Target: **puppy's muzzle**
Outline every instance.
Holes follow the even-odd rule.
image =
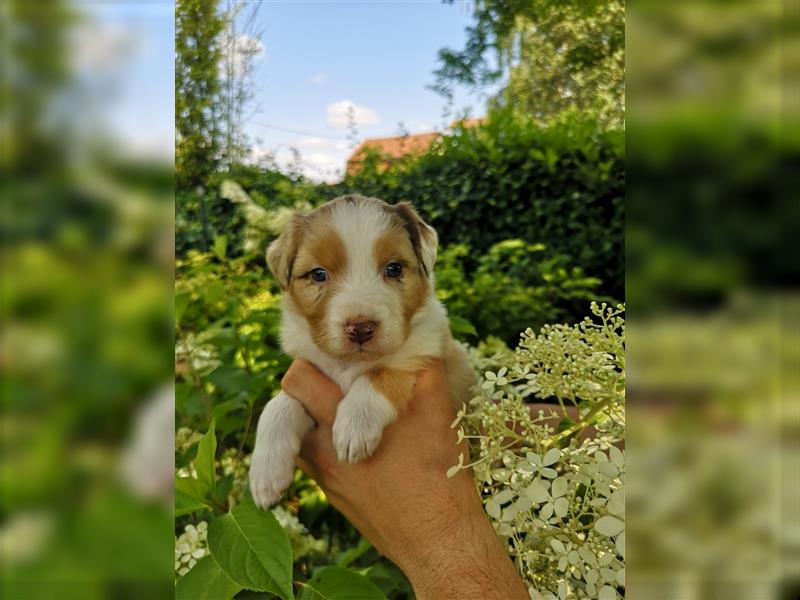
[[[373,337],[378,327],[378,322],[371,320],[364,320],[366,321],[348,322],[345,325],[345,333],[351,341],[357,344],[362,345],[370,341]]]

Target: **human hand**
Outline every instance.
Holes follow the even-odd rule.
[[[283,389],[300,402],[318,425],[305,436],[298,461],[299,466],[319,483],[331,501],[378,550],[397,564],[408,576],[419,598],[472,598],[499,599],[528,598],[527,591],[485,514],[473,480],[468,470],[461,470],[452,478],[446,478],[447,469],[457,463],[459,452],[469,455],[465,444],[458,445],[455,432],[450,426],[455,416],[449,399],[444,371],[440,362],[436,362],[418,375],[414,396],[407,408],[384,432],[380,445],[372,456],[354,465],[339,463],[333,446],[331,430],[342,394],[337,385],[308,362],[296,360],[283,379]]]

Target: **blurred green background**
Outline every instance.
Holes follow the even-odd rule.
[[[800,204],[797,199],[797,47],[797,4],[774,2],[698,2],[674,4],[637,1],[627,10],[627,104],[626,281],[628,325],[628,404],[627,591],[631,598],[787,599],[800,597],[800,545],[798,424],[799,303],[798,298]]]
[[[0,596],[7,598],[155,598],[172,596],[172,457],[173,289],[173,167],[166,152],[132,154],[129,141],[115,136],[105,113],[118,94],[131,94],[124,77],[125,53],[103,44],[111,39],[134,41],[142,39],[128,19],[100,15],[91,7],[58,0],[10,0],[2,5],[2,66],[0,166],[3,180],[0,245],[2,254],[2,424],[0,440]],[[159,433],[145,424],[168,417],[170,425]],[[171,28],[171,7],[160,13]],[[86,54],[93,41],[100,53]]]

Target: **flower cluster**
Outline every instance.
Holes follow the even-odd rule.
[[[251,455],[244,455],[242,458],[236,448],[228,448],[223,451],[219,461],[216,464],[221,470],[224,476],[232,476],[232,483],[231,490],[228,495],[228,502],[230,506],[234,506],[239,503],[244,499],[248,489],[249,483],[249,471],[251,459]]]
[[[209,551],[207,544],[207,522],[201,521],[197,526],[190,524],[186,525],[184,532],[180,536],[176,538],[175,547],[175,570],[179,576],[185,575],[197,562],[201,558],[207,555]]]
[[[318,540],[314,538],[296,516],[281,506],[277,506],[272,509],[273,514],[281,525],[288,536],[292,547],[292,552],[295,560],[314,553],[324,553],[327,549],[327,542],[324,540]]]
[[[201,440],[203,436],[202,433],[185,426],[178,428],[175,434],[175,447],[176,451],[181,452],[186,450]]]
[[[506,357],[506,364],[485,374],[478,395],[459,412],[455,424],[460,438],[469,440],[473,462],[466,464],[463,456],[449,474],[471,466],[488,514],[499,536],[507,543],[533,599],[598,598],[606,600],[624,595],[624,499],[625,453],[621,450],[624,428],[624,308],[592,304],[593,318],[572,326],[556,325],[544,327],[538,335],[526,330],[515,355]],[[526,400],[533,398],[553,403],[553,409],[532,411]],[[495,353],[488,357],[474,356],[475,361],[488,360],[495,362],[503,356]],[[591,439],[579,434],[591,425],[596,431]],[[568,406],[574,408],[573,417],[565,416]]]

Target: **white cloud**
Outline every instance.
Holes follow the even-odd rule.
[[[349,115],[351,114],[356,126],[363,126],[374,125],[380,122],[379,116],[374,109],[357,105],[349,100],[343,100],[338,102],[332,103],[326,106],[327,122],[329,126],[336,128],[346,128],[349,123]]]
[[[328,139],[317,137],[304,137],[297,141],[297,145],[301,147],[314,148],[328,148],[332,147],[334,142]]]
[[[101,24],[96,22],[88,21],[71,30],[70,40],[72,57],[75,67],[82,72],[97,74],[98,70],[103,75],[112,74],[130,60],[142,54],[142,50],[147,48],[146,32],[134,26],[114,23]]]
[[[254,148],[251,153],[250,161],[254,163],[261,161],[274,164],[278,169],[285,172],[297,170],[312,181],[334,183],[341,180],[345,165],[350,153],[349,146],[336,141],[310,137],[302,138],[291,145],[299,151],[296,155],[290,146],[282,146],[273,150],[266,148]]]
[[[305,81],[309,85],[321,85],[325,83],[329,78],[328,73],[320,72],[322,73],[317,73],[312,76]]]

